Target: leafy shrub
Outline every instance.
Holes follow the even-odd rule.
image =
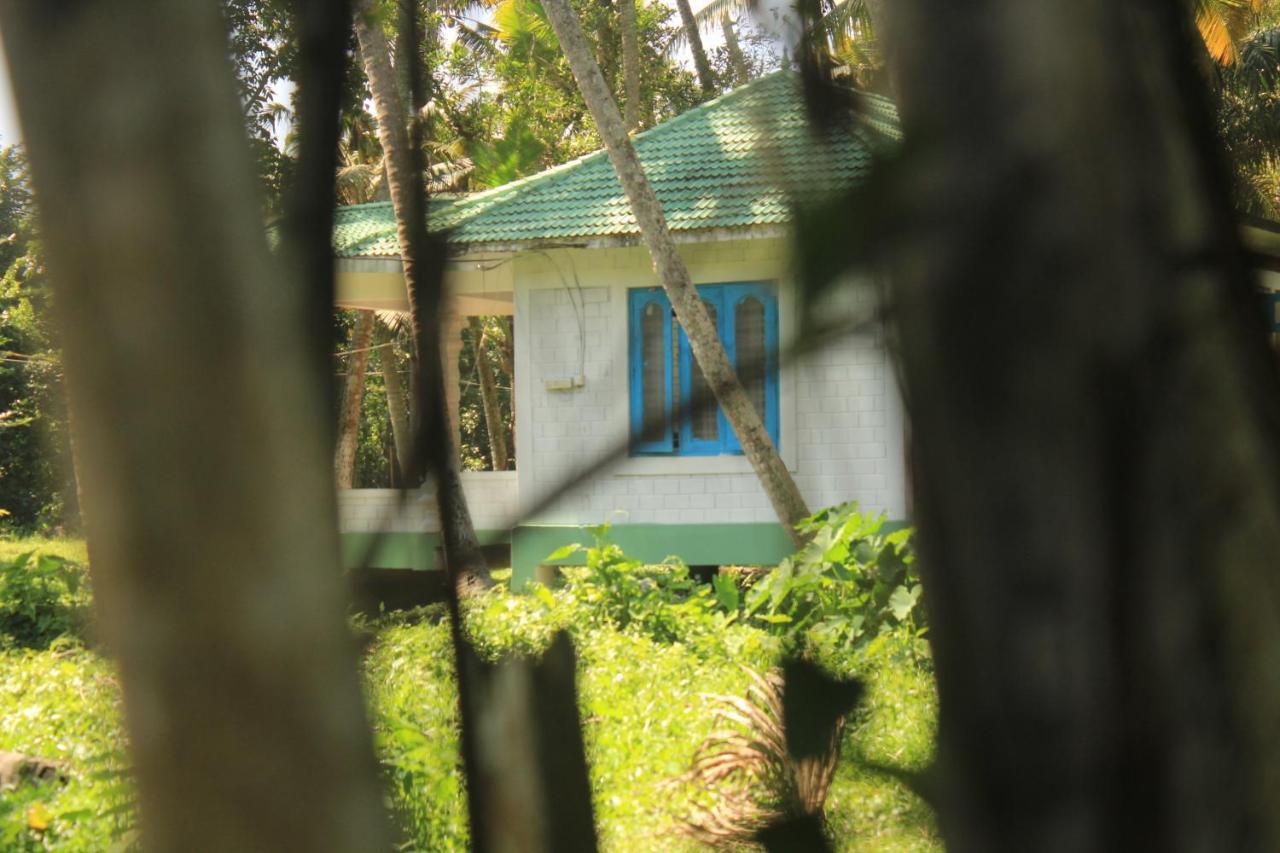
[[[712,589],[692,578],[686,563],[672,556],[661,564],[649,565],[625,555],[619,546],[608,541],[608,526],[594,528],[595,546],[587,547],[577,544],[567,546],[550,555],[549,560],[560,560],[582,551],[587,559],[584,567],[564,567],[560,597],[571,602],[577,615],[573,624],[612,628],[646,637],[660,643],[691,642],[701,635],[720,630],[738,616],[721,606]],[[553,594],[545,588],[535,588],[535,595],[551,606]]]
[[[899,625],[920,637],[925,626],[921,597],[922,589],[914,569],[914,555],[911,545],[912,531],[908,528],[885,532],[885,516],[869,517],[858,512],[855,504],[849,503],[819,512],[799,524],[799,529],[812,537],[805,547],[759,579],[745,595],[744,616],[772,632],[781,632],[789,642],[818,653],[859,650]]]
[[[461,768],[453,655],[448,626],[430,614],[421,614],[428,617],[416,622],[411,618],[391,617],[385,622],[366,658],[365,681],[372,705],[375,742],[396,821],[404,837],[414,843],[406,849],[433,850],[466,850],[468,837],[465,793]]]
[[[89,599],[83,566],[64,558],[45,553],[25,552],[11,559],[0,561],[0,645],[46,648],[58,637],[76,634],[83,625],[88,611]]]

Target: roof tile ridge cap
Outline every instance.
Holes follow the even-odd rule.
[[[799,77],[788,69],[784,68],[774,71],[736,87],[714,98],[696,105],[683,112],[632,136],[633,143],[637,143],[646,137],[659,131],[667,131],[709,111],[759,88],[763,88],[763,84],[774,81]]]
[[[632,136],[633,143],[658,131],[667,130],[693,116],[704,112],[742,94],[771,79],[796,75],[786,69],[780,69],[737,87],[717,97],[694,106],[680,114],[657,124]],[[460,204],[468,206],[472,203],[499,197],[506,191],[513,190],[578,166],[593,158],[607,155],[606,148],[598,148],[570,160],[488,190],[470,194],[459,200]]]
[[[563,163],[552,166],[531,175],[525,176],[501,185],[478,192],[469,194],[458,200],[458,207],[468,206],[474,202],[486,201],[500,197],[506,193],[534,182],[576,167],[591,159],[606,154],[605,149],[599,148],[581,155]]]

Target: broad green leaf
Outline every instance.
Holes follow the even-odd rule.
[[[533,586],[534,593],[539,600],[548,607],[553,607],[556,603],[555,595],[545,586],[541,584],[537,584]]]
[[[889,600],[889,607],[897,620],[904,621],[914,608],[921,594],[921,587],[917,585],[909,589],[905,586],[896,587]]]
[[[557,549],[545,558],[546,563],[565,559],[582,550],[583,546],[577,543],[563,546]]]
[[[723,609],[731,613],[736,613],[740,603],[740,594],[736,584],[729,576],[722,574],[717,574],[713,579],[713,586],[717,601]]]

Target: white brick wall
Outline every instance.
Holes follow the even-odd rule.
[[[399,491],[389,489],[360,489],[338,491],[338,500],[340,531],[348,532],[396,531],[415,532],[438,532],[440,528],[434,495],[430,487],[411,493],[401,507]],[[462,472],[463,486],[475,526],[479,530],[506,530],[514,523],[517,506],[517,477],[515,472]]]
[[[657,283],[642,249],[561,250],[518,260],[516,269],[518,465],[523,513],[541,504],[541,496],[605,453],[625,445],[629,418],[627,379],[627,289]],[[901,413],[888,359],[878,339],[867,335],[851,337],[783,369],[781,451],[812,509],[855,498],[868,510],[905,515]],[[775,516],[746,460],[740,457],[623,458],[603,475],[578,486],[532,519],[543,523],[676,523],[773,521]],[[785,246],[775,239],[686,245],[681,249],[696,283],[772,279],[780,280],[780,317],[786,342],[793,338],[795,318],[785,281]],[[872,291],[866,287],[845,289],[846,297],[831,309],[870,312]],[[573,377],[579,373],[581,336],[584,386],[570,391],[547,391],[544,381]],[[587,334],[580,336],[578,312],[582,312]]]

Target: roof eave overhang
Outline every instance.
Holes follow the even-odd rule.
[[[507,241],[480,241],[468,242],[454,241],[450,243],[451,256],[457,258],[483,254],[506,253],[563,248],[584,249],[628,248],[644,244],[639,233],[548,238]],[[734,240],[769,239],[786,238],[790,233],[789,226],[782,224],[771,224],[740,227],[672,231],[672,238],[678,244],[690,244]],[[350,272],[381,272],[399,270],[401,260],[395,256],[357,256],[337,258],[338,270]]]

